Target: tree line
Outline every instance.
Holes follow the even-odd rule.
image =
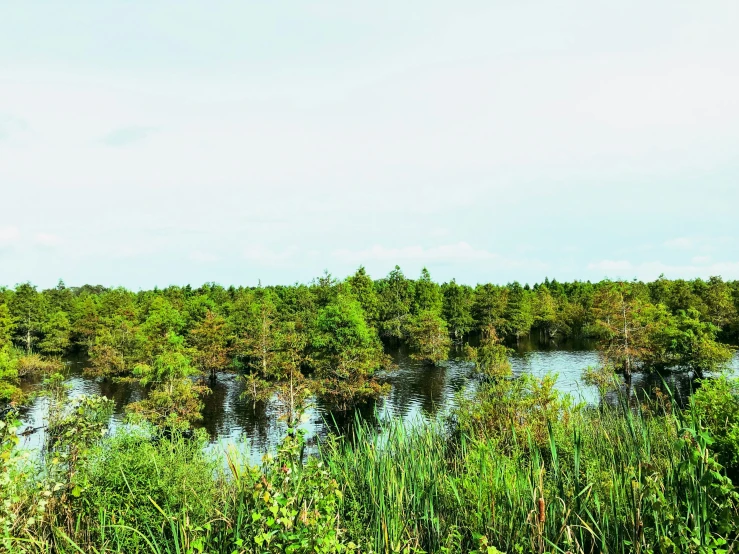
[[[76,352],[90,357],[86,373],[102,378],[137,381],[148,390],[144,399],[127,407],[132,414],[166,427],[182,427],[199,418],[201,396],[208,393],[207,378],[216,378],[220,371],[237,371],[244,380],[246,393],[256,401],[276,397],[286,406],[289,419],[297,418],[306,397],[317,394],[340,408],[380,394],[383,389],[375,373],[392,365],[382,346],[391,343],[407,344],[415,358],[433,364],[446,360],[452,347],[473,341],[481,347],[465,349],[474,360],[501,353],[494,346],[501,340],[511,344],[533,334],[552,342],[580,336],[596,339],[604,366],[628,376],[635,372],[668,369],[705,373],[727,364],[739,335],[739,281],[711,279],[638,281],[562,282],[547,279],[532,286],[521,283],[464,285],[454,281],[435,283],[425,268],[417,279],[407,278],[397,265],[385,278],[372,279],[362,267],[343,281],[326,274],[309,283],[289,286],[225,287],[210,282],[200,287],[178,286],[135,292],[126,289],[95,286],[67,287],[61,280],[56,288],[40,290],[28,282],[0,290],[0,401],[20,400],[19,377],[38,368],[50,373],[61,358]]]

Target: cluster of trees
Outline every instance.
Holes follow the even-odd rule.
[[[216,377],[219,371],[236,370],[244,376],[247,391],[256,400],[279,395],[293,420],[308,395],[321,395],[341,406],[381,393],[382,388],[373,377],[378,369],[388,366],[382,342],[408,343],[415,358],[433,364],[446,359],[452,344],[464,344],[473,333],[483,338],[479,361],[491,366],[499,355],[498,338],[512,343],[533,332],[550,341],[582,335],[598,338],[605,363],[627,375],[636,370],[679,368],[703,372],[728,361],[732,350],[723,343],[739,339],[739,281],[726,282],[717,277],[693,281],[659,279],[653,282],[545,282],[532,286],[513,283],[506,285],[482,284],[472,287],[454,282],[435,283],[425,268],[418,279],[408,279],[398,266],[385,277],[374,281],[361,266],[354,275],[340,282],[327,274],[307,285],[258,287],[186,286],[135,292],[98,286],[66,287],[61,280],[57,287],[41,291],[27,282],[12,289],[0,288],[0,400],[13,397],[19,360],[35,353],[56,358],[75,351],[89,355],[89,373],[106,379],[137,379],[149,391],[145,399],[130,406],[130,410],[158,424],[181,427],[199,417],[200,397],[208,392],[206,381],[195,376]]]

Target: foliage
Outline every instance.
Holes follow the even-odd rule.
[[[609,365],[600,365],[595,367],[590,366],[583,370],[581,377],[582,381],[585,385],[593,386],[598,389],[599,396],[601,403],[605,403],[606,393],[617,390],[620,384],[620,381],[613,367]]]
[[[505,448],[501,448],[501,436],[491,428],[477,428],[474,434],[461,433],[457,441],[450,441],[443,428],[436,426],[409,429],[396,422],[388,423],[377,436],[369,426],[360,425],[357,438],[350,443],[331,442],[324,447],[324,457],[344,485],[343,510],[349,517],[348,529],[369,543],[375,551],[448,552],[622,552],[719,552],[738,537],[735,523],[739,515],[739,496],[708,449],[710,438],[700,432],[690,412],[653,418],[611,407],[601,411],[577,411],[558,400],[559,408],[571,414],[569,420],[551,416],[540,437],[531,426],[518,427],[513,419]],[[512,398],[518,418],[534,422],[543,405]],[[498,404],[487,404],[486,409],[496,409]],[[477,414],[477,403],[468,403]]]
[[[12,319],[10,311],[5,303],[0,303],[0,349],[11,346],[15,327]]]
[[[239,537],[236,541],[246,552],[284,553],[302,553],[315,552],[336,553],[354,550],[353,545],[345,544],[344,531],[339,523],[339,503],[342,497],[339,483],[322,461],[313,456],[303,463],[300,454],[304,442],[300,433],[286,437],[275,457],[267,456],[261,468],[250,467],[242,462],[232,451],[228,458],[234,490],[232,501],[235,511],[246,520],[238,531]]]
[[[450,429],[441,422],[412,427],[390,420],[380,426],[358,420],[351,440],[330,436],[321,444],[319,456],[303,457],[303,435],[292,432],[258,468],[233,446],[226,451],[226,467],[205,448],[205,433],[161,435],[146,427],[125,429],[102,439],[106,400],[80,399],[55,422],[55,437],[36,477],[22,476],[11,459],[16,439],[12,426],[0,426],[0,473],[0,513],[5,549],[14,552],[181,552],[185,553],[282,552],[405,552],[409,553],[496,552],[723,552],[738,538],[739,494],[717,458],[723,422],[736,416],[736,383],[726,380],[703,384],[705,393],[685,410],[648,413],[632,409],[625,403],[596,410],[579,409],[550,388],[553,378],[487,381],[474,400],[460,406]]]
[[[692,308],[672,314],[664,304],[653,305],[639,297],[640,288],[621,283],[602,288],[595,297],[595,326],[601,336],[601,348],[605,365],[609,365],[629,376],[638,368],[650,370],[669,369],[679,369],[700,374],[720,368],[728,362],[732,355],[732,349],[715,341],[719,329],[710,322],[701,321],[699,312]]]
[[[413,350],[412,358],[434,365],[448,358],[451,342],[446,322],[435,312],[428,309],[419,313],[410,320],[408,327],[409,342]]]
[[[217,371],[229,366],[226,327],[226,320],[208,309],[203,319],[190,330],[190,339],[194,349],[193,360],[203,373],[215,377]]]
[[[23,398],[23,394],[21,390],[18,386],[19,382],[19,376],[17,367],[18,361],[11,353],[10,346],[6,346],[0,349],[0,404],[13,401],[17,402]]]
[[[24,346],[27,353],[31,352],[41,333],[42,324],[47,311],[46,297],[39,293],[34,286],[29,283],[24,283],[16,286],[14,293],[11,297],[9,305],[10,311],[13,316],[13,326],[15,333],[15,341]]]
[[[41,329],[44,338],[39,342],[38,346],[41,351],[47,354],[54,355],[62,355],[68,350],[70,346],[71,326],[67,314],[63,311],[59,310],[50,314],[42,324]]]
[[[405,335],[405,325],[411,314],[414,298],[414,283],[406,278],[399,266],[395,266],[388,276],[378,283],[380,302],[380,331],[383,337],[394,339],[403,339]]]
[[[406,343],[417,357],[438,363],[443,360],[447,342],[441,330],[445,327],[453,343],[462,344],[483,337],[492,327],[503,344],[522,340],[534,331],[542,340],[557,341],[576,336],[598,338],[603,364],[625,374],[668,370],[703,374],[722,368],[733,353],[725,341],[739,341],[739,281],[724,281],[718,277],[686,281],[661,278],[653,282],[560,282],[548,279],[531,286],[514,282],[502,286],[485,283],[473,287],[455,282],[435,283],[425,267],[418,279],[409,279],[397,265],[386,277],[372,280],[363,266],[343,282],[327,274],[306,285],[225,288],[214,283],[134,292],[119,288],[109,289],[99,285],[68,287],[62,282],[52,289],[42,290],[27,282],[0,293],[0,349],[11,343],[26,351],[26,359],[11,353],[12,362],[4,361],[7,378],[0,380],[6,398],[17,393],[18,380],[37,372],[50,373],[59,369],[58,358],[71,354],[90,357],[86,374],[111,379],[134,379],[134,368],[154,367],[157,357],[176,351],[204,376],[232,367],[248,381],[252,396],[296,406],[322,391],[344,406],[377,394],[382,390],[373,373],[384,364],[381,341]],[[329,331],[339,312],[356,332],[353,339]],[[178,386],[188,410],[198,408],[188,384]],[[186,345],[173,348],[171,336],[183,337]],[[360,308],[354,311],[345,309],[350,299]]]
[[[342,407],[357,399],[376,395],[379,391],[369,380],[377,369],[386,363],[381,344],[375,330],[366,324],[360,303],[351,296],[340,294],[336,299],[318,312],[315,331],[310,340],[312,350],[311,363],[319,377],[323,379],[322,393]]]
[[[467,357],[475,363],[475,371],[487,379],[495,381],[510,377],[512,373],[511,367],[508,357],[509,349],[504,346],[497,334],[496,330],[493,326],[489,326],[483,330],[479,347],[474,348],[467,345],[466,350]]]
[[[354,274],[346,280],[350,287],[350,292],[359,302],[364,312],[368,324],[376,326],[379,319],[379,298],[375,288],[375,284],[371,278],[366,272],[365,268],[362,265]]]
[[[715,378],[702,380],[698,389],[691,398],[691,405],[700,420],[700,424],[710,435],[715,442],[710,446],[717,454],[718,461],[727,468],[734,479],[739,478],[739,379],[732,379],[722,375]]]
[[[16,447],[19,441],[17,433],[18,422],[14,413],[8,412],[0,421],[0,546],[7,550],[11,544],[10,540],[16,525],[16,515],[13,506],[19,502],[18,491],[21,484],[22,476],[17,473],[18,454]]]
[[[45,358],[38,354],[30,354],[26,355],[18,355],[16,368],[19,376],[26,376],[35,373],[46,375],[62,370],[63,365],[62,361],[58,358]]]
[[[416,281],[414,289],[415,296],[414,305],[414,313],[419,314],[423,312],[429,312],[440,315],[442,311],[444,302],[444,296],[441,287],[436,283],[432,281],[429,271],[424,267],[418,280]]]
[[[473,328],[474,322],[472,315],[472,305],[473,301],[472,290],[469,286],[459,285],[453,280],[443,286],[443,315],[454,338],[458,342]]]
[[[188,521],[187,533],[192,533],[192,528],[205,526],[222,508],[217,491],[218,482],[214,478],[218,471],[215,461],[204,454],[203,450],[206,440],[204,433],[197,433],[194,438],[186,438],[176,432],[168,438],[162,438],[145,428],[134,428],[119,432],[93,449],[78,479],[87,485],[75,501],[79,516],[90,522],[100,522],[88,530],[87,540],[101,545],[108,543],[111,550],[123,552],[149,551],[147,542],[153,540],[162,545],[174,544],[178,538],[172,532],[174,522]],[[197,553],[192,544],[185,543],[183,551]]]
[[[733,349],[716,341],[718,329],[713,323],[701,321],[699,313],[694,308],[667,317],[667,322],[657,332],[653,333],[652,346],[645,357],[650,367],[671,367],[694,372],[699,375],[711,371],[724,368],[733,355]],[[656,359],[655,353],[662,353],[665,359]]]
[[[269,379],[278,346],[274,334],[277,312],[274,295],[270,290],[259,288],[251,294],[245,296],[237,305],[232,318],[237,335],[237,353],[244,362],[247,369],[252,372],[257,372],[262,379]]]
[[[532,298],[530,293],[527,287],[522,287],[519,283],[515,282],[509,286],[508,300],[505,313],[506,327],[507,331],[519,341],[521,337],[529,333],[535,321]]]
[[[508,448],[518,440],[527,436],[538,445],[544,444],[548,439],[550,426],[557,423],[565,429],[582,407],[573,404],[569,396],[561,396],[555,388],[556,376],[548,375],[540,380],[529,375],[524,375],[516,379],[498,379],[485,381],[479,386],[474,403],[459,402],[460,407],[454,413],[461,432],[474,437],[490,437],[497,441],[501,448]]]
[[[167,339],[168,347],[155,356],[152,365],[143,363],[136,366],[133,372],[143,386],[150,386],[147,397],[126,407],[129,412],[157,425],[170,429],[187,428],[191,422],[201,419],[202,404],[199,397],[209,391],[206,387],[194,384],[190,377],[198,372],[192,366],[190,360],[184,351],[184,340],[180,335],[169,334]]]

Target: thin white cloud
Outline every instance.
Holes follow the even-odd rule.
[[[192,251],[189,255],[189,259],[196,262],[201,263],[211,263],[219,260],[219,257],[213,253],[200,250],[195,250],[197,251]]]
[[[435,238],[440,238],[449,236],[451,233],[449,229],[445,227],[439,227],[430,231],[429,236]]]
[[[29,127],[27,122],[23,119],[9,115],[0,114],[0,141],[11,138],[11,136],[28,131]]]
[[[271,267],[275,267],[288,266],[291,261],[297,256],[298,252],[297,247],[289,247],[283,250],[274,250],[261,245],[254,245],[246,247],[243,251],[243,257],[248,261],[260,266]]]
[[[503,267],[527,267],[544,268],[545,264],[537,261],[525,260],[512,260],[490,251],[473,247],[469,243],[462,241],[454,244],[442,245],[426,248],[419,245],[396,248],[388,248],[380,245],[376,245],[368,249],[360,250],[338,249],[333,252],[333,257],[342,262],[355,263],[366,263],[378,261],[388,262],[401,264],[407,262],[438,263],[493,262]]]
[[[634,268],[629,261],[623,260],[607,260],[609,259],[589,263],[587,267],[590,270],[597,270],[606,272],[621,271],[628,271]]]
[[[665,246],[671,249],[680,250],[689,250],[694,248],[699,244],[699,239],[692,237],[678,237],[665,242]]]
[[[708,263],[711,259],[707,257],[693,258],[691,263],[682,264],[678,263],[672,264],[659,261],[653,261],[634,263],[624,260],[617,261],[605,260],[588,264],[587,269],[600,272],[597,277],[628,279],[635,278],[647,281],[653,280],[663,275],[669,278],[706,278],[712,276],[720,276],[726,279],[739,279],[739,261],[720,261]]]
[[[663,244],[667,249],[676,251],[689,252],[696,252],[696,255],[706,255],[710,252],[721,251],[731,247],[736,241],[736,237],[723,235],[721,236],[696,236],[678,237],[667,241]]]
[[[114,147],[125,146],[141,141],[153,133],[156,129],[150,127],[134,126],[129,127],[125,127],[114,130],[105,135],[101,140],[103,144]]]
[[[5,246],[16,243],[20,240],[21,236],[20,230],[14,226],[6,226],[4,227],[0,227],[0,246]]]
[[[58,235],[47,233],[37,233],[35,236],[35,243],[40,246],[49,247],[56,247],[62,243],[62,239]]]

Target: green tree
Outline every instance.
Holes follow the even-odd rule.
[[[566,336],[570,333],[569,316],[566,297],[562,295],[556,295],[552,293],[547,285],[541,285],[535,288],[535,293],[533,301],[534,325],[544,336],[548,340],[561,336]]]
[[[0,349],[6,346],[10,346],[12,344],[12,340],[14,333],[14,324],[8,306],[4,303],[0,303]]]
[[[427,310],[421,312],[412,318],[408,328],[409,341],[413,351],[411,358],[435,365],[448,358],[451,341],[446,323],[435,311]]]
[[[629,378],[644,356],[647,349],[649,331],[648,324],[654,317],[647,318],[643,317],[646,304],[634,295],[629,283],[621,282],[617,283],[605,283],[597,292],[594,301],[595,324],[600,336],[600,349],[604,359],[604,366],[610,365],[622,372]]]
[[[374,329],[367,324],[359,302],[349,295],[340,294],[333,302],[319,310],[316,327],[310,342],[312,354],[311,363],[321,383],[324,394],[343,407],[359,399],[376,395],[381,391],[370,379],[376,370],[380,368],[385,362],[382,346]]]
[[[101,325],[100,308],[100,300],[97,295],[85,294],[76,298],[72,310],[72,332],[73,342],[89,348],[94,344],[96,336]]]
[[[352,277],[346,279],[350,286],[351,293],[359,302],[364,312],[366,321],[373,326],[377,326],[379,318],[379,300],[374,283],[363,266],[360,266]]]
[[[675,316],[663,315],[658,325],[650,325],[644,356],[645,365],[651,369],[670,368],[691,371],[700,376],[707,372],[724,369],[733,356],[733,349],[726,345],[717,342],[716,338],[719,328],[711,322],[701,320],[699,312],[693,309],[686,312],[681,311]]]
[[[186,354],[183,337],[170,333],[167,337],[166,348],[156,355],[151,364],[138,364],[133,370],[134,376],[138,378],[141,385],[150,387],[147,398],[127,406],[127,410],[159,426],[174,429],[187,428],[193,422],[202,418],[202,403],[199,397],[208,392],[207,387],[197,385],[189,378],[199,372],[192,366],[190,358]]]
[[[112,377],[122,376],[131,371],[137,363],[148,361],[147,356],[151,355],[148,339],[138,322],[137,311],[135,307],[127,303],[116,303],[115,312],[111,313],[96,325],[97,329],[93,344],[87,349],[90,359],[90,366],[85,372],[92,376]]]
[[[669,287],[669,292],[667,304],[668,308],[674,313],[681,311],[686,311],[690,309],[696,309],[702,313],[707,311],[700,297],[695,293],[694,284],[684,280],[681,279],[672,281]]]
[[[508,288],[489,284],[485,284],[476,286],[474,291],[472,312],[477,328],[481,331],[490,327],[502,329],[506,327],[505,314],[508,302]]]
[[[277,308],[275,303],[276,297],[270,289],[258,288],[251,294],[243,299],[236,305],[232,320],[237,336],[236,352],[244,362],[249,371],[257,373],[261,379],[267,380],[271,378],[278,345],[276,338]]]
[[[140,330],[146,340],[144,344],[148,354],[152,358],[158,354],[168,350],[171,345],[171,337],[174,335],[179,335],[184,328],[185,321],[182,315],[167,299],[162,296],[157,296],[151,302],[146,313],[146,318],[140,328]]]
[[[5,346],[0,346],[0,404],[8,402],[15,402],[19,401],[23,398],[23,394],[19,386],[19,378],[17,368],[17,359],[12,355],[10,346],[6,344]]]
[[[442,314],[447,323],[449,329],[456,340],[459,341],[473,328],[474,322],[472,315],[473,293],[470,287],[463,285],[458,285],[454,279],[442,287],[443,293],[443,309]]]
[[[71,289],[67,288],[63,280],[60,279],[56,287],[55,288],[43,291],[43,293],[47,299],[47,302],[50,309],[55,312],[59,311],[67,313],[71,311],[73,300],[73,295]]]
[[[294,322],[283,322],[280,326],[278,337],[279,346],[275,362],[275,375],[277,382],[275,389],[277,396],[287,408],[287,420],[288,426],[293,427],[299,420],[305,408],[305,403],[311,392],[310,387],[301,369],[308,361],[306,350],[308,345],[308,337],[304,330]]]
[[[518,342],[522,336],[529,334],[534,322],[534,313],[531,296],[531,292],[522,287],[516,282],[509,286],[509,293],[505,316],[507,324],[507,331],[514,336]]]
[[[334,299],[340,288],[340,283],[326,270],[322,276],[314,280],[311,289],[319,307],[325,306]]]
[[[720,329],[726,326],[737,317],[737,313],[732,295],[731,287],[719,277],[711,277],[706,284],[701,296],[705,308],[704,319]]]
[[[405,337],[405,326],[411,314],[414,297],[413,283],[406,278],[398,265],[379,283],[380,293],[380,317],[381,321],[380,328],[381,333],[388,338],[401,339]]]
[[[217,371],[227,367],[229,361],[227,343],[226,321],[223,317],[208,310],[203,318],[190,332],[190,340],[193,347],[193,360],[196,365],[205,374],[210,374],[211,378],[215,378]]]
[[[41,328],[43,337],[38,345],[40,351],[46,354],[57,355],[61,355],[67,352],[71,343],[71,325],[67,314],[63,311],[59,310],[51,314],[43,323]]]
[[[443,305],[443,297],[441,287],[436,283],[432,281],[429,271],[424,267],[419,278],[414,285],[415,292],[414,313],[419,314],[423,312],[431,312],[437,314],[441,314]]]
[[[11,312],[16,333],[16,340],[24,345],[27,353],[31,353],[34,345],[40,337],[42,325],[47,309],[44,297],[36,291],[36,287],[27,282],[17,285],[9,307]]]
[[[466,351],[467,357],[475,363],[476,372],[481,375],[490,380],[497,381],[512,376],[512,370],[510,362],[508,358],[509,349],[504,346],[501,340],[498,336],[496,330],[493,326],[488,326],[481,330],[481,336],[480,345],[477,347],[466,346]]]

